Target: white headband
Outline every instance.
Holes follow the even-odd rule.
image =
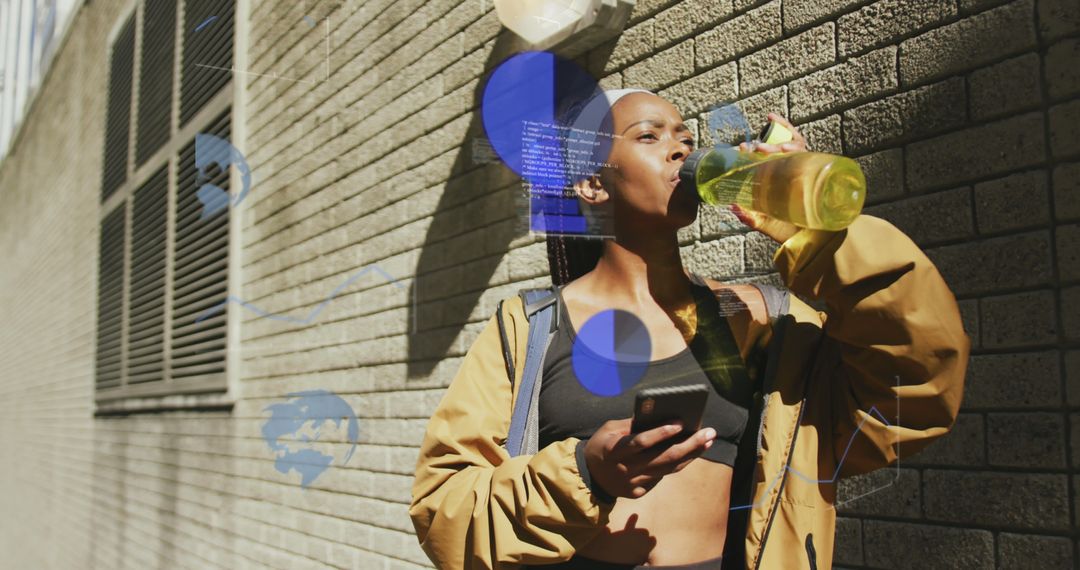
[[[604,161],[607,157],[599,157],[595,156],[596,139],[601,127],[617,101],[626,96],[635,93],[653,93],[649,90],[637,88],[607,90],[593,96],[582,108],[581,112],[576,116],[571,126],[571,130],[567,136],[566,147],[567,151],[573,150],[578,157],[586,154],[591,157],[588,162],[594,163]],[[584,165],[567,160],[568,170],[574,177],[587,176],[594,174],[597,169],[594,164]],[[608,133],[607,137],[611,137],[614,133]]]

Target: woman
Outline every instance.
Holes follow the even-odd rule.
[[[773,260],[788,290],[825,303],[829,311],[819,313],[792,295],[787,316],[771,324],[756,288],[699,281],[681,265],[676,232],[696,218],[697,197],[678,184],[677,172],[694,145],[676,107],[652,93],[623,90],[609,96],[614,139],[605,168],[574,186],[581,200],[593,208],[610,208],[616,224],[595,269],[559,290],[564,320],[546,354],[539,408],[541,447],[536,454],[511,458],[503,448],[518,387],[509,380],[496,316],[491,319],[471,348],[430,423],[420,451],[410,513],[422,546],[439,568],[721,568],[827,568],[831,566],[836,479],[879,469],[915,452],[949,431],[958,411],[969,345],[954,298],[930,261],[907,237],[883,220],[864,215],[841,232],[805,230],[749,212],[737,212],[744,223],[782,243]],[[734,392],[711,392],[704,427],[680,444],[664,446],[681,428],[666,426],[632,435],[629,405],[611,405],[575,387],[566,344],[590,317],[611,308],[637,315],[651,338],[651,363],[645,377],[621,398],[675,370],[682,379],[716,386],[736,384]],[[528,323],[519,298],[505,300],[501,309],[517,379],[521,377]],[[707,362],[725,337],[740,357],[733,368],[721,370]],[[806,150],[798,131],[792,144],[758,147],[763,152]],[[716,297],[745,308],[718,320]]]

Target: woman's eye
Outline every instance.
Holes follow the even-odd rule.
[[[647,132],[639,135],[639,140],[659,140],[657,136],[653,133]],[[680,141],[685,144],[694,149],[695,144],[693,139],[684,139]]]

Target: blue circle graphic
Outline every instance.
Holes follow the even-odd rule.
[[[574,339],[572,350],[572,364],[579,383],[588,391],[598,396],[610,397],[620,395],[634,386],[646,372],[651,359],[651,340],[647,329],[640,319],[631,313],[619,310],[607,310],[596,314],[585,323]]]
[[[585,103],[602,92],[595,79],[578,65],[548,52],[528,51],[516,54],[504,61],[494,70],[484,88],[481,106],[483,127],[494,151],[509,168],[533,184],[551,187],[562,187],[572,182],[571,178],[582,178],[599,170],[589,164],[579,164],[567,156],[567,135],[574,119]],[[576,151],[585,146],[595,146],[594,155],[605,160],[611,144],[611,137],[597,136],[595,143],[590,139],[587,143],[571,140],[571,145],[577,144]]]

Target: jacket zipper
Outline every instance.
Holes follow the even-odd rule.
[[[759,462],[762,458],[763,440],[763,425],[769,403],[769,399],[767,395],[762,398],[763,400],[762,409],[757,432],[757,450],[756,457]]]
[[[805,406],[805,397],[800,404],[799,415],[794,428],[792,438],[779,487],[777,493],[777,504],[782,494],[787,477],[787,472],[790,466],[797,437],[798,431],[798,427],[801,423],[801,420]],[[755,570],[760,568],[768,537],[772,524],[779,509],[779,505],[777,505],[770,514],[768,522],[759,549],[759,553],[755,565]]]
[[[763,430],[769,401],[768,391],[771,386],[771,378],[767,374],[762,383],[763,403],[762,412],[759,424],[757,458],[761,460],[762,454]],[[801,404],[798,419],[793,429],[792,440],[782,472],[783,474],[777,494],[777,501],[781,495],[786,479],[787,471],[792,458],[799,425],[804,410]],[[772,523],[778,506],[770,514],[758,552],[757,559],[754,566],[755,570],[760,568],[761,560]],[[786,322],[780,321],[780,326],[775,328],[772,342],[781,344],[777,345],[782,348],[782,344],[786,336]],[[778,365],[779,359],[779,354],[771,355],[766,365],[766,371]]]
[[[814,348],[815,360],[811,368],[810,373],[804,384],[804,394],[800,404],[800,408],[797,421],[793,429],[794,431],[786,460],[783,474],[777,494],[777,503],[779,503],[785,485],[797,438],[799,428],[805,408],[805,404],[810,388],[810,383],[817,375],[822,362],[820,352],[827,336],[828,321],[822,328],[815,350]],[[755,570],[760,568],[761,563],[772,524],[779,509],[779,504],[771,512],[758,552],[759,552],[755,565]],[[815,561],[813,569],[817,569]]]

